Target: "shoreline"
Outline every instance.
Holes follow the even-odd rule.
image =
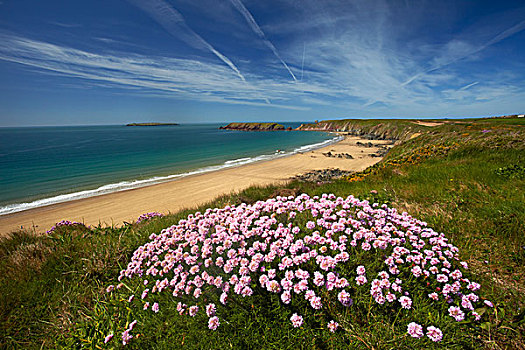
[[[276,184],[288,182],[291,177],[314,170],[333,168],[350,171],[361,171],[383,158],[369,156],[378,151],[378,145],[388,145],[391,141],[379,140],[368,140],[353,136],[346,136],[341,141],[316,149],[302,152],[298,150],[294,153],[284,156],[177,178],[172,180],[120,191],[43,206],[0,216],[0,235],[3,236],[22,227],[31,229],[38,233],[44,233],[57,222],[64,220],[83,222],[87,225],[119,225],[123,222],[133,222],[140,215],[147,212],[157,211],[166,214],[193,207],[206,203],[221,195],[240,191],[250,186]],[[351,154],[355,159],[349,159],[324,156],[326,152]],[[373,147],[358,146],[356,141],[373,143]]]
[[[123,191],[145,187],[177,180],[188,177],[241,166],[258,162],[262,162],[291,156],[295,154],[302,153],[329,146],[342,140],[342,136],[334,132],[330,133],[338,136],[317,143],[301,146],[290,151],[283,151],[279,150],[270,154],[261,154],[256,156],[229,160],[221,164],[205,166],[184,172],[173,174],[153,176],[149,178],[136,180],[124,180],[119,182],[100,185],[99,187],[92,189],[85,189],[70,193],[60,194],[50,197],[43,198],[28,202],[23,202],[8,204],[0,207],[0,217],[7,215],[51,205],[69,202]]]

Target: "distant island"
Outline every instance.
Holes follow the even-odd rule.
[[[266,123],[256,122],[248,122],[244,123],[229,123],[228,125],[219,127],[219,129],[232,130],[255,131],[269,131],[288,130],[292,130],[291,127],[287,128],[280,124],[270,122]]]
[[[177,123],[160,123],[152,122],[148,122],[146,123],[130,123],[125,125],[128,126],[173,126],[180,125]]]

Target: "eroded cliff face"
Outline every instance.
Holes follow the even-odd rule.
[[[335,132],[345,132],[349,134],[369,139],[392,140],[398,140],[403,141],[409,139],[414,134],[422,131],[422,126],[406,120],[358,120],[349,119],[345,120],[322,121],[311,124],[303,124],[295,130]]]
[[[283,125],[276,123],[231,123],[225,126],[221,126],[219,129],[233,130],[256,131],[268,131],[285,130],[285,127]]]

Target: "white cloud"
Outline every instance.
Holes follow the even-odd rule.
[[[151,17],[176,39],[195,49],[198,54],[188,58],[157,57],[120,52],[106,54],[91,52],[11,35],[0,35],[0,59],[6,60],[71,77],[93,84],[129,89],[138,95],[246,105],[265,106],[271,101],[273,107],[297,109],[337,110],[341,117],[347,112],[362,115],[434,116],[453,111],[496,110],[499,100],[505,100],[509,106],[523,106],[523,63],[516,62],[511,73],[495,65],[481,71],[464,69],[464,63],[483,63],[490,51],[485,49],[525,30],[525,22],[517,14],[495,24],[486,19],[459,33],[443,31],[436,34],[413,34],[419,30],[423,31],[428,13],[420,6],[393,7],[392,3],[382,0],[358,0],[350,2],[305,0],[280,2],[276,12],[267,2],[233,0],[221,6],[216,14],[211,7],[214,1],[175,1],[181,12],[163,0],[130,0]],[[214,36],[209,34],[220,22],[220,31]],[[193,19],[202,12],[206,18],[200,22]],[[419,26],[410,27],[404,19],[410,19]],[[185,10],[192,14],[187,20],[181,16]],[[203,29],[202,22],[214,23]],[[267,38],[272,37],[279,50]],[[230,29],[231,37],[224,35]],[[238,33],[247,28],[247,33]]]
[[[139,88],[146,93],[157,96],[192,99],[196,100],[234,104],[257,105],[255,106],[268,105],[265,99],[270,98],[276,101],[288,101],[280,94],[287,88],[281,87],[275,90],[270,81],[261,81],[260,87],[249,86],[239,79],[226,67],[219,64],[201,62],[196,60],[159,57],[150,57],[135,55],[120,56],[116,55],[103,55],[19,37],[0,35],[0,59],[57,73],[66,76],[84,79],[115,87],[128,87]],[[305,107],[286,104],[276,104],[271,106],[279,108],[304,110]]]

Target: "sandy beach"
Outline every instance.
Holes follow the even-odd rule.
[[[155,185],[42,207],[0,216],[0,235],[4,235],[22,227],[31,229],[38,233],[44,233],[57,222],[64,220],[83,222],[87,225],[118,225],[125,221],[132,222],[141,214],[154,211],[165,213],[173,213],[185,208],[191,208],[208,202],[220,195],[242,190],[253,185],[264,185],[287,182],[291,177],[314,170],[333,168],[349,171],[360,171],[382,159],[370,155],[379,151],[377,146],[390,144],[389,141],[374,140],[370,141],[347,135],[343,141],[320,149],[273,160],[260,162],[198,175],[191,176]],[[353,155],[353,159],[330,157],[323,154],[330,152],[334,155],[345,154]],[[371,142],[374,146],[368,147],[357,145],[358,141],[365,143]]]

